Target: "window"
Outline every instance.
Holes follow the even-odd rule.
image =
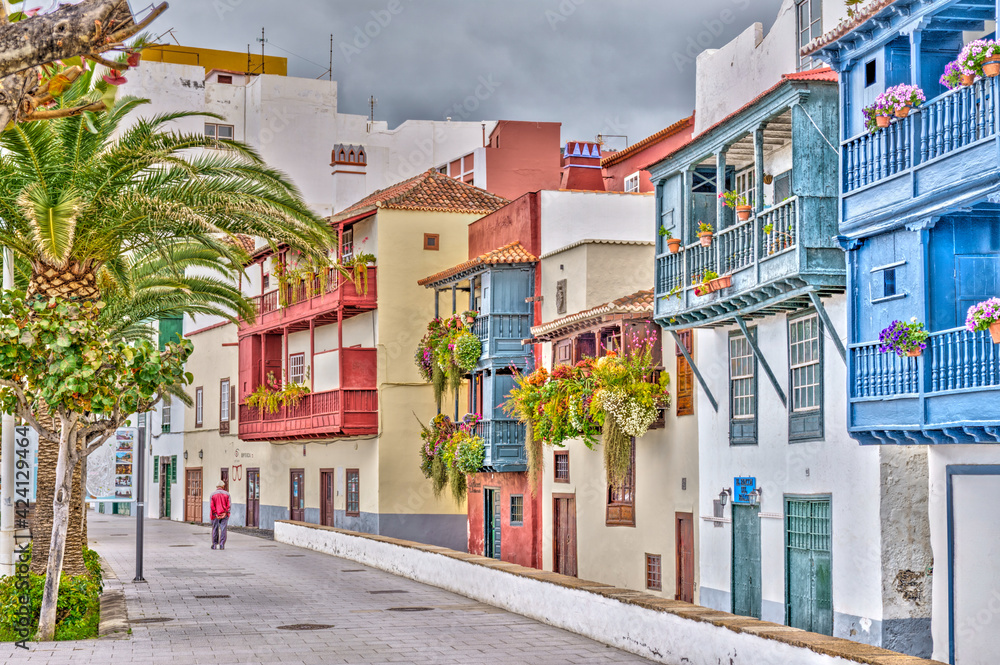
[[[342,262],[346,262],[353,258],[353,228],[348,228],[343,230],[341,242],[341,258]]]
[[[423,246],[424,250],[431,250],[435,251],[439,250],[439,234],[432,234],[424,233],[424,242]]]
[[[877,82],[877,69],[876,60],[873,59],[865,63],[865,87],[869,87],[873,85]]]
[[[789,356],[791,399],[789,434],[789,441],[811,440],[823,437],[822,344],[822,327],[817,313],[813,312],[805,315],[789,319]]]
[[[305,377],[305,372],[304,353],[297,353],[289,356],[289,383],[300,384],[304,383]]]
[[[233,75],[225,75],[221,74],[217,76],[217,82],[221,84],[233,84]]]
[[[565,483],[570,483],[569,451],[563,450],[554,452],[554,482]]]
[[[905,297],[906,293],[899,289],[899,278],[905,265],[905,260],[890,264],[876,267],[871,270],[870,296],[873,303],[879,302],[883,300],[892,300]]]
[[[555,298],[557,314],[560,315],[566,314],[567,308],[566,298],[567,280],[557,280]]]
[[[646,588],[650,590],[662,591],[662,568],[661,555],[645,554],[646,566]]]
[[[262,275],[262,290],[265,291],[269,288],[270,276],[269,272]]]
[[[796,51],[799,51],[811,41],[822,35],[822,0],[798,0],[797,12],[799,40]],[[799,70],[803,71],[813,68],[816,64],[809,56],[799,56]]]
[[[145,429],[147,426],[147,413],[138,413],[138,422],[137,427]]]
[[[675,345],[676,367],[677,380],[676,413],[678,417],[683,416],[694,415],[694,379],[693,370],[684,357],[680,343]],[[692,343],[693,335],[691,330],[679,332],[681,342],[690,355],[692,351]]]
[[[234,127],[230,125],[211,123],[205,123],[204,130],[205,137],[213,141],[220,141],[224,140],[231,141],[234,139]]]
[[[631,458],[628,471],[624,482],[618,485],[609,485],[608,490],[608,497],[606,517],[606,526],[635,526],[635,441],[634,437],[631,441]]]
[[[220,434],[227,434],[229,431],[230,409],[230,380],[226,378],[220,381],[220,409],[219,413],[220,427]]]
[[[359,469],[346,469],[346,515],[351,516],[360,516],[359,486]]]
[[[896,295],[896,278],[895,269],[889,269],[882,271],[883,277],[883,297],[890,297]]]
[[[751,168],[739,173],[735,176],[735,184],[734,188],[738,195],[745,196],[749,205],[754,205],[755,194],[754,177],[754,170]]]
[[[563,340],[556,343],[555,347],[554,356],[555,358],[554,365],[571,364],[572,340]]]
[[[203,387],[197,387],[195,391],[195,427],[202,427],[203,423]]]
[[[749,342],[738,330],[730,338],[730,444],[756,444],[756,418],[757,414],[756,391],[756,361]]]
[[[161,431],[164,433],[169,433],[171,426],[171,399],[169,395],[168,396],[164,396],[161,411]]]
[[[524,508],[523,495],[513,495],[509,498],[511,499],[510,508],[510,522],[511,526],[523,526],[523,510]]]
[[[608,350],[618,352],[621,350],[620,337],[620,328],[604,329],[600,333],[600,356],[607,355]]]
[[[626,177],[624,180],[624,190],[626,193],[639,192],[640,188],[640,181],[639,172]]]

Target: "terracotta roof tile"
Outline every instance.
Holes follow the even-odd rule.
[[[537,337],[549,337],[563,328],[580,322],[615,314],[641,314],[653,312],[654,296],[652,289],[639,291],[591,309],[572,314],[531,328],[532,336]]]
[[[481,265],[511,264],[522,263],[533,263],[539,260],[525,250],[518,240],[502,247],[483,254],[477,257],[453,267],[425,278],[418,281],[418,285],[427,285],[435,283],[461,273],[468,269]]]
[[[828,67],[823,67],[817,69],[783,75],[777,83],[761,93],[738,109],[693,137],[688,143],[693,142],[710,133],[725,124],[751,107],[789,81],[799,81],[838,82],[838,74]],[[647,168],[653,164],[663,161],[683,149],[687,144],[680,146],[670,153],[642,168]]]
[[[610,154],[602,159],[601,163],[602,167],[607,167],[621,162],[629,157],[651,145],[655,144],[688,128],[693,128],[694,122],[694,113],[692,115],[674,123],[668,127],[657,132],[622,150]]]
[[[431,169],[409,179],[373,193],[330,218],[335,221],[381,208],[404,210],[436,211],[487,214],[495,211],[507,204],[508,200]]]
[[[871,3],[857,10],[853,19],[842,21],[836,28],[813,40],[800,50],[801,55],[806,56],[835,41],[859,27],[876,14],[886,7],[895,3],[897,0],[873,0]]]

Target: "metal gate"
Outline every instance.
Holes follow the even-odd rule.
[[[761,589],[761,549],[759,507],[755,506],[732,504],[733,543],[732,548],[732,613],[761,619],[762,594]]]
[[[831,564],[831,508],[830,497],[813,499],[786,498],[786,625],[809,631],[829,635],[833,635],[833,622]]]

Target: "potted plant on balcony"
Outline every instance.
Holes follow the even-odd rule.
[[[890,107],[886,101],[879,96],[873,104],[863,109],[863,114],[865,118],[866,129],[873,134],[880,130],[889,126],[891,116],[894,115],[894,109]]]
[[[342,264],[342,267],[350,276],[355,285],[357,293],[362,296],[366,295],[368,290],[368,266],[376,264],[376,256],[370,253],[362,252],[353,256]]]
[[[966,321],[966,328],[971,332],[989,330],[994,344],[1000,344],[1000,298],[994,297],[976,304],[969,308]]]
[[[420,423],[422,444],[420,452],[421,460],[420,468],[425,478],[432,480],[432,486],[435,496],[439,496],[445,486],[450,486],[454,498],[460,502],[465,498],[467,490],[466,474],[476,473],[481,470],[485,459],[485,441],[476,432],[476,427],[481,419],[480,414],[467,414],[461,422],[456,424],[444,414],[440,414],[431,421],[429,428]]]
[[[708,247],[711,245],[714,233],[713,232],[713,227],[709,224],[699,221],[698,224],[698,235],[700,242],[703,247]]]
[[[745,221],[749,219],[752,213],[753,208],[749,203],[747,197],[734,191],[727,191],[718,196],[724,200],[724,205],[734,209],[739,221]]]
[[[960,87],[962,84],[962,71],[957,61],[953,61],[946,64],[944,71],[939,81],[943,86],[950,90]]]
[[[772,255],[792,246],[793,242],[792,234],[788,232],[780,232],[775,233],[775,228],[773,222],[769,222],[761,228],[765,236],[764,240],[768,255]]]
[[[881,332],[879,339],[881,353],[895,352],[900,357],[915,357],[920,356],[930,334],[925,328],[924,324],[913,317],[909,322],[895,321]]]
[[[700,277],[696,276],[693,281],[695,285],[695,296],[707,295],[721,289],[731,286],[733,276],[729,275],[719,276],[714,270],[705,270]]]
[[[474,368],[482,354],[482,344],[478,337],[471,331],[476,319],[476,312],[467,311],[444,319],[436,318],[428,324],[426,333],[419,344],[414,356],[414,360],[423,379],[431,383],[434,390],[435,399],[439,405],[446,387],[456,393],[461,384],[463,376]]]
[[[1000,54],[1000,49],[994,40],[977,39],[966,44],[961,51],[956,61],[960,69],[962,85],[971,85],[977,76],[985,75],[984,66],[987,60],[993,63],[992,58]]]
[[[906,118],[911,109],[916,107],[927,100],[921,88],[917,86],[904,83],[891,87],[878,97],[884,101],[887,108],[892,108],[894,115],[898,118]]]
[[[665,239],[668,249],[671,254],[675,254],[679,252],[682,243],[681,239],[674,238],[671,231],[665,227],[661,226],[659,230],[659,235]]]
[[[309,368],[306,367],[306,379],[301,383],[293,383],[286,380],[278,382],[275,377],[273,372],[268,373],[267,380],[246,397],[246,403],[248,407],[255,408],[259,411],[272,414],[277,413],[280,407],[296,406],[310,391],[308,386]]]

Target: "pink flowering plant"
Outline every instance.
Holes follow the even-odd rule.
[[[994,40],[977,39],[969,42],[963,48],[956,61],[962,75],[983,76],[983,63],[989,58],[996,55],[1000,55],[1000,45]]]
[[[863,109],[863,114],[865,119],[866,129],[871,133],[875,133],[881,129],[877,124],[877,117],[888,117],[894,114],[894,108],[885,100],[879,96],[873,104]]]
[[[463,376],[475,367],[482,353],[482,346],[478,337],[471,332],[477,316],[477,312],[468,311],[446,318],[436,318],[427,325],[427,332],[418,345],[413,358],[422,378],[434,387],[435,398],[439,405],[445,388],[449,387],[454,393],[460,387]]]
[[[926,101],[925,94],[919,86],[903,83],[889,88],[878,97],[884,100],[887,104],[894,112],[905,107],[916,107]]]
[[[938,81],[944,86],[950,90],[955,89],[961,86],[962,70],[957,61],[954,61],[947,63],[943,74]]]
[[[453,496],[459,501],[464,498],[467,490],[466,475],[479,472],[485,462],[485,441],[476,432],[477,425],[481,420],[481,414],[466,414],[460,423],[453,422],[447,415],[439,414],[431,422],[430,426],[424,426],[421,422],[421,432],[422,445],[420,451],[421,462],[420,467],[424,477],[432,480],[434,494],[438,496],[446,485],[451,487]]]
[[[925,328],[924,324],[914,317],[908,322],[896,320],[890,326],[881,331],[879,339],[881,353],[893,352],[902,358],[912,351],[925,349],[929,333]]]
[[[965,325],[968,331],[972,332],[985,331],[994,323],[1000,321],[1000,298],[994,297],[976,304],[969,308]]]
[[[749,205],[747,197],[738,193],[736,190],[724,192],[718,195],[718,198],[724,199],[724,206],[734,209],[739,206],[745,206]]]

